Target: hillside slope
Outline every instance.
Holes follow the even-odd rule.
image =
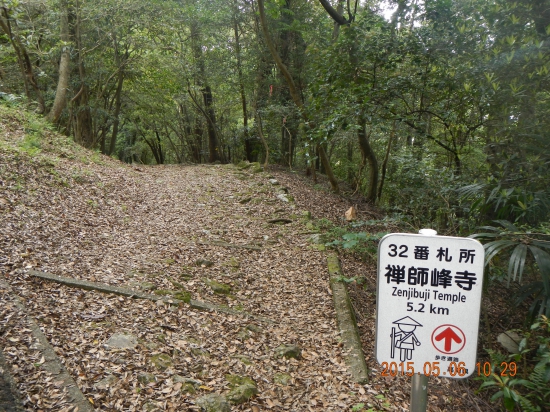
[[[32,115],[0,106],[0,275],[10,286],[0,290],[0,346],[15,378],[27,410],[72,410],[70,399],[50,373],[44,370],[26,317],[11,304],[16,295],[22,300],[84,395],[97,410],[195,410],[207,394],[221,394],[233,400],[235,410],[345,411],[350,409],[407,410],[409,385],[407,378],[386,379],[373,372],[371,384],[354,384],[347,372],[335,321],[324,254],[309,243],[313,225],[307,226],[303,213],[307,208],[317,217],[338,220],[347,206],[339,198],[313,188],[294,176],[281,172],[273,173],[297,200],[291,203],[280,200],[268,174],[230,166],[131,166],[84,149],[59,136]],[[188,306],[141,300],[67,287],[30,276],[32,270],[129,289],[162,297],[186,296],[227,308],[233,313],[199,311]],[[431,411],[470,409],[472,399],[459,394],[470,393],[468,387],[437,379],[433,386]],[[372,353],[374,306],[360,320],[368,365],[376,369]],[[249,399],[234,400],[235,375],[254,380],[259,394]],[[111,338],[120,333],[136,339],[130,349],[113,348]],[[297,345],[302,351],[297,360],[276,355],[281,345]],[[343,263],[348,277],[364,274],[364,265],[349,259]]]
[[[15,112],[3,117],[1,158],[2,203],[1,238],[3,275],[27,306],[86,397],[101,410],[157,408],[179,411],[192,408],[197,398],[211,392],[228,393],[227,373],[252,377],[261,393],[243,409],[257,405],[280,405],[297,411],[313,404],[326,405],[326,410],[341,410],[360,398],[338,395],[360,391],[349,379],[342,360],[333,317],[322,253],[310,250],[294,205],[278,200],[266,177],[228,167],[148,167],[134,168],[77,147],[49,131],[28,130],[28,121]],[[7,361],[11,364],[28,409],[34,410],[59,405],[63,394],[55,390],[55,382],[38,365],[24,317],[11,316],[2,308],[4,334],[0,339]],[[35,280],[27,274],[32,270],[171,295],[184,288],[194,297],[273,319],[275,324],[258,324],[245,317],[199,311],[86,291]],[[105,344],[114,333],[128,333],[137,338],[137,347],[126,351],[108,350]],[[278,358],[273,351],[282,344],[297,344],[302,350],[301,360]],[[267,220],[282,216],[294,221],[287,225],[268,224]],[[154,366],[155,355],[168,355],[168,365]],[[183,392],[180,378],[198,382]],[[288,388],[283,392],[274,379],[282,380]],[[254,246],[250,248],[224,246],[221,242],[235,246]]]

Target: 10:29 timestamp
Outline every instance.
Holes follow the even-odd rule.
[[[515,362],[501,362],[500,367],[500,373],[494,372],[500,376],[507,376],[514,377],[517,373],[517,366]],[[479,361],[476,365],[478,376],[484,375],[486,377],[490,376],[494,370],[494,365],[489,362],[484,362],[482,365]]]

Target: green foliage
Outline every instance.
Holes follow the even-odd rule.
[[[16,107],[20,105],[23,100],[24,99],[20,96],[8,93],[0,92],[0,99],[3,103],[4,104],[11,107]]]
[[[550,320],[542,314],[537,322],[533,324],[530,331],[520,344],[520,353],[506,356],[494,351],[489,351],[493,368],[492,373],[488,376],[481,375],[479,379],[483,380],[479,390],[487,390],[494,389],[498,390],[491,397],[492,401],[502,400],[503,405],[507,410],[512,411],[518,407],[527,412],[535,412],[546,411],[550,406]],[[510,368],[506,371],[498,366],[505,362],[509,365],[510,360],[526,368],[521,372],[518,366],[512,374]],[[520,372],[523,378],[519,376]]]
[[[503,183],[491,178],[489,183],[475,183],[459,188],[457,191],[463,202],[469,205],[470,213],[480,220],[489,219],[509,220],[514,222],[535,224],[547,218],[550,211],[550,192],[541,185],[534,187],[531,180],[531,184],[519,184],[511,187],[505,188]]]
[[[346,283],[354,283],[360,284],[364,283],[365,279],[364,278],[355,276],[355,277],[348,278],[342,275],[341,275],[337,277],[336,276],[336,281]]]
[[[384,236],[389,233],[387,232],[377,233],[373,234],[369,234],[365,232],[353,232],[349,233],[342,235],[343,240],[335,240],[326,244],[326,246],[340,246],[346,249],[351,249],[356,248],[360,244],[366,244],[373,241],[377,242]]]
[[[380,232],[369,234],[371,233],[349,231],[351,228],[341,227],[330,230],[325,236],[326,239],[336,239],[326,243],[325,246],[340,248],[359,255],[364,261],[371,260],[373,263],[376,262],[377,250],[379,240],[390,232]],[[356,279],[342,279],[343,281],[350,282]]]
[[[392,179],[387,182],[382,201],[387,205],[387,209],[411,225],[415,232],[424,227],[431,227],[441,234],[449,233],[453,234],[467,232],[473,224],[469,216],[464,210],[457,196],[456,189],[461,183],[462,179],[456,176],[451,170],[437,166],[435,156],[421,156],[411,151],[403,155],[395,157],[391,172]]]
[[[480,389],[485,389],[490,387],[494,387],[498,388],[497,392],[491,397],[491,401],[495,401],[501,398],[504,406],[508,411],[513,411],[523,397],[514,387],[518,385],[524,384],[528,381],[524,380],[511,378],[507,376],[501,376],[495,373],[492,373],[489,379],[480,386]]]
[[[508,264],[507,279],[508,285],[512,280],[521,282],[526,265],[530,261],[536,265],[531,265],[531,271],[539,274],[539,279],[523,287],[520,291],[518,299],[522,301],[528,298],[532,300],[530,311],[532,315],[543,314],[550,317],[550,255],[545,249],[550,250],[550,234],[528,227],[519,227],[506,220],[494,221],[500,226],[486,226],[479,228],[488,231],[471,235],[471,237],[488,241],[484,245],[486,256],[486,266],[491,264],[494,257],[508,251]]]
[[[24,138],[19,144],[20,147],[31,156],[36,154],[40,152],[41,148],[41,143],[39,138],[36,134],[32,133],[27,133]]]

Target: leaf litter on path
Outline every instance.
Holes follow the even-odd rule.
[[[329,290],[324,254],[310,249],[294,205],[277,201],[276,194],[266,183],[265,175],[250,175],[244,180],[234,179],[234,168],[222,166],[142,167],[141,173],[105,158],[102,165],[57,159],[54,166],[44,166],[38,158],[24,162],[2,153],[2,163],[18,174],[22,189],[13,185],[3,189],[9,199],[9,205],[2,204],[2,274],[24,302],[86,397],[99,410],[141,410],[145,407],[176,411],[195,408],[194,402],[202,393],[229,393],[225,374],[248,376],[258,383],[259,394],[235,409],[312,410],[345,410],[360,402],[367,402],[371,397],[350,379],[343,362]],[[12,316],[4,298],[0,306],[2,334],[0,344],[30,411],[51,407],[64,395],[55,391],[55,383],[42,378],[39,359],[34,359],[32,344],[24,338],[25,320]],[[32,269],[68,277],[139,289],[148,282],[154,290],[172,293],[183,287],[193,297],[275,319],[275,325],[257,325],[246,317],[193,310],[184,305],[172,306],[71,288],[30,278],[26,273]],[[138,343],[134,349],[112,349],[106,343],[115,332],[135,336]],[[282,344],[297,344],[302,350],[302,359],[278,358],[273,351]],[[202,382],[192,394],[173,382],[176,375]],[[225,295],[215,293],[204,279],[229,285],[231,292]],[[287,386],[274,383],[275,375],[283,372],[291,377]],[[241,245],[257,245],[260,249],[228,248],[219,242]],[[287,217],[293,222],[275,226],[267,220]],[[165,355],[163,368],[151,361],[156,355]],[[137,378],[144,373],[154,374],[152,383]],[[199,258],[213,262],[210,267],[194,264]],[[247,203],[239,202],[244,196],[253,198]]]
[[[45,153],[34,157],[8,150],[0,150],[0,226],[0,271],[29,309],[82,392],[98,410],[196,410],[195,400],[208,393],[228,394],[230,386],[224,375],[241,375],[255,380],[259,393],[249,401],[233,408],[239,410],[342,411],[361,406],[378,410],[408,411],[409,382],[402,378],[383,379],[373,358],[374,316],[373,298],[362,290],[352,294],[356,308],[368,364],[374,370],[370,384],[360,385],[352,382],[344,364],[334,316],[324,254],[311,248],[301,215],[307,209],[316,217],[340,222],[348,204],[297,176],[279,171],[272,172],[283,187],[287,187],[297,203],[282,202],[265,174],[253,174],[227,166],[158,166],[136,169],[104,157],[89,161],[90,153],[74,146],[63,151],[63,156],[45,144]],[[66,396],[40,369],[41,361],[33,347],[24,318],[16,316],[6,291],[0,291],[0,346],[23,395],[27,410],[65,410]],[[32,269],[64,276],[168,294],[184,290],[195,299],[209,301],[276,320],[275,324],[257,324],[247,317],[211,312],[199,312],[184,305],[174,306],[81,290],[30,278],[27,273]],[[435,381],[430,411],[459,410],[465,401],[456,401],[469,389],[465,386]],[[116,332],[137,338],[135,348],[115,349],[106,344]],[[342,260],[346,276],[373,274],[371,269],[347,257]],[[293,343],[302,349],[300,360],[276,356],[275,348]],[[216,282],[230,286],[230,294],[217,294],[207,283]],[[291,220],[284,225],[267,223],[277,219]],[[152,359],[163,359],[162,367]],[[253,247],[226,247],[230,244]]]

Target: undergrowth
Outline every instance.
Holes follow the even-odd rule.
[[[88,150],[78,145],[71,139],[59,133],[52,124],[39,115],[25,110],[17,105],[10,105],[0,99],[0,150],[15,155],[26,156],[32,161],[57,163],[58,158],[65,158],[87,164],[94,163],[106,165],[105,158],[98,152]]]

